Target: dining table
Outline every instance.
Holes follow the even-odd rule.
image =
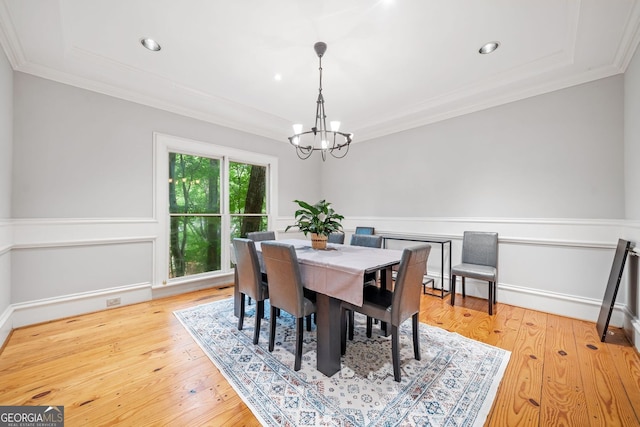
[[[385,249],[337,244],[328,244],[325,250],[312,249],[310,240],[296,239],[282,239],[277,242],[294,245],[304,287],[316,292],[317,363],[317,370],[330,377],[341,369],[341,364],[341,303],[344,301],[359,306],[363,304],[364,274],[380,272],[380,284],[384,289],[392,284],[392,268],[400,263],[402,251],[394,249]],[[262,259],[260,242],[255,242],[262,271],[265,272]]]

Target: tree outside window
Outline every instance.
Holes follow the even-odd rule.
[[[247,233],[255,231],[264,231],[267,229],[266,188],[266,167],[244,163],[230,162],[229,171],[229,206],[231,218],[231,238],[240,237],[246,237]]]
[[[229,162],[227,179],[221,179],[224,159],[211,158],[177,153],[169,153],[169,214],[170,218],[169,261],[169,277],[173,278],[221,270],[222,250],[222,227],[224,215],[228,215],[231,228],[230,237],[245,237],[248,232],[266,230],[268,222],[266,196],[266,166],[235,162]],[[223,212],[222,194],[228,194],[229,213]],[[228,188],[226,192],[221,191],[222,182],[228,182]]]

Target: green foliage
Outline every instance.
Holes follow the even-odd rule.
[[[266,167],[236,162],[229,162],[227,183],[229,188],[223,193],[221,175],[222,163],[220,159],[210,158],[177,153],[169,153],[169,211],[171,215],[170,238],[170,278],[219,270],[221,266],[222,250],[222,229],[221,194],[226,194],[229,203],[232,237],[245,236],[248,231],[266,230],[267,225],[266,204]]]
[[[265,187],[261,188],[261,194],[262,198],[258,202],[258,208],[246,210],[247,201],[252,195],[250,191],[250,177],[256,168],[265,176],[267,167],[235,162],[229,162],[229,212],[232,214],[266,214],[266,195]]]
[[[342,231],[342,224],[339,222],[345,218],[341,215],[336,213],[329,202],[322,200],[312,205],[306,202],[299,200],[293,200],[301,207],[295,213],[295,224],[287,226],[285,232],[291,228],[296,227],[306,235],[309,233],[314,233],[327,236],[333,232]]]

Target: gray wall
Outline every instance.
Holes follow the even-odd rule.
[[[13,121],[13,71],[2,48],[0,48],[0,319],[10,303],[10,275],[11,253],[9,249],[11,242],[10,224],[8,220],[11,216],[12,159]]]
[[[640,48],[637,48],[633,58],[625,73],[624,81],[625,87],[625,120],[624,124],[625,152],[625,186],[626,218],[630,220],[624,237],[640,246],[640,103]],[[640,275],[638,261],[638,257],[629,257],[626,269],[629,286],[626,294],[629,310],[637,320],[640,313]],[[636,347],[640,349],[640,327],[635,336]],[[633,330],[632,325],[627,325],[627,330]]]
[[[621,75],[508,104],[355,145],[349,155],[341,161],[327,162],[322,171],[323,194],[334,202],[337,209],[347,215],[370,216],[421,217],[569,218],[624,218],[625,212],[623,145],[623,79]]]
[[[152,182],[153,176],[152,133],[157,132],[273,155],[279,158],[279,208],[280,214],[292,215],[295,208],[291,200],[302,197],[317,198],[320,191],[318,179],[320,163],[316,161],[300,162],[285,141],[275,141],[66,85],[16,72],[15,77],[14,183],[13,218],[143,218],[152,216],[153,200]]]
[[[625,215],[627,219],[640,220],[640,49],[637,49],[635,54],[630,64],[625,73],[624,81],[625,91],[624,106],[625,110],[624,133],[625,143],[624,147],[625,167],[625,198],[626,204]]]

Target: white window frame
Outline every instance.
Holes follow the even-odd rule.
[[[154,217],[158,224],[158,230],[155,248],[153,287],[160,287],[181,284],[211,278],[226,276],[232,273],[230,265],[230,219],[228,189],[229,161],[259,165],[267,167],[267,198],[266,202],[268,228],[271,229],[274,222],[273,218],[277,218],[277,191],[278,161],[277,157],[189,139],[154,132],[153,137],[154,145]],[[204,273],[169,279],[169,236],[170,232],[168,183],[169,177],[168,164],[170,152],[213,158],[221,160],[221,235],[222,241],[221,248],[222,256],[221,263],[222,267],[220,271]]]

